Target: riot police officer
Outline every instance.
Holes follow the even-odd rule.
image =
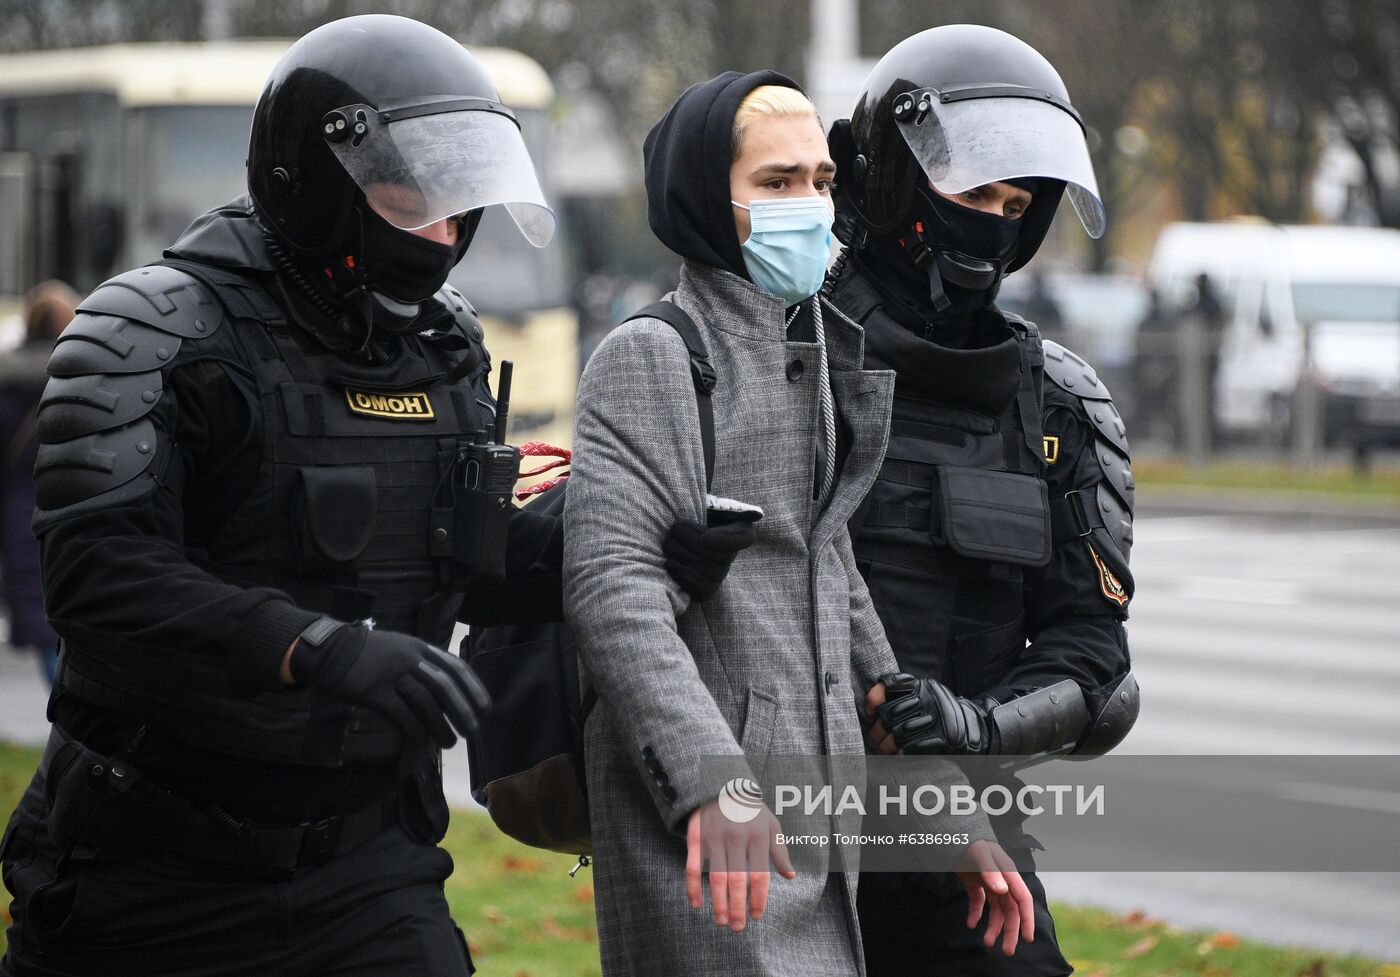
[[[1105,222],[1079,116],[1054,68],[1026,43],[991,28],[955,24],[918,33],[895,46],[871,71],[850,119],[836,123],[829,137],[838,168],[838,231],[847,246],[825,286],[831,301],[866,329],[866,365],[897,371],[890,446],[878,481],[852,524],[855,553],[904,674],[889,677],[873,739],[908,753],[1036,755],[1103,753],[1123,738],[1135,717],[1137,700],[1122,623],[1134,588],[1129,566],[1133,489],[1124,429],[1107,391],[1082,359],[994,305],[1001,280],[1034,257],[1063,195],[1068,195],[1087,233],[1098,236]],[[950,876],[865,874],[859,883],[860,911],[868,971],[875,977],[921,973],[1053,975],[1071,972],[1057,946],[1042,887],[1029,868],[1032,842],[1012,816],[992,820],[1004,847],[1014,854],[1037,901],[1036,938],[1007,959],[965,930],[966,895]]]
[[[515,119],[474,57],[448,36],[404,17],[362,16],[330,23],[301,38],[276,65],[255,110],[248,161],[249,194],[201,217],[158,263],[111,279],[87,298],[53,354],[39,418],[35,529],[41,539],[49,614],[65,645],[50,713],[54,733],[0,849],[14,914],[3,974],[462,974],[472,969],[465,941],[449,916],[442,888],[453,862],[437,845],[447,825],[438,751],[477,729],[489,701],[472,671],[445,648],[455,624],[560,618],[560,522],[506,506],[513,466],[495,506],[472,506],[472,451],[494,441],[490,362],[472,306],[444,282],[466,252],[485,206],[504,204],[529,242],[543,247],[555,229]]]

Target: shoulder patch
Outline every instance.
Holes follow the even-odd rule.
[[[103,283],[79,305],[78,311],[128,319],[177,337],[192,339],[209,336],[222,325],[226,317],[225,308],[211,290],[186,272],[169,266],[153,265],[121,274]]]
[[[1089,549],[1099,576],[1099,586],[1104,597],[1121,607],[1127,604],[1130,595],[1122,583],[1110,570],[1094,547],[1090,544]]]

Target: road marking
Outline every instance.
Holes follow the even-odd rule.
[[[1181,577],[1177,584],[1177,596],[1200,600],[1208,600],[1276,606],[1294,606],[1301,602],[1302,588],[1293,582],[1215,576],[1191,575]]]

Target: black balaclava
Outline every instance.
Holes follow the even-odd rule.
[[[930,339],[941,334],[956,346],[970,343],[976,314],[994,301],[1006,269],[1015,260],[1023,221],[982,212],[943,197],[924,185],[914,193],[909,228],[903,233],[872,239],[867,245],[872,265],[881,271],[878,282],[887,296],[896,299],[908,314],[899,318],[934,327]],[[1036,194],[1039,182],[1033,178],[1017,178],[1005,181]]]
[[[376,291],[400,303],[416,305],[428,299],[441,288],[462,255],[461,238],[465,236],[465,228],[458,226],[458,239],[451,244],[441,244],[396,227],[367,206],[363,210],[364,216],[359,259],[365,269],[367,284]]]
[[[730,190],[733,120],[741,102],[754,89],[768,84],[802,90],[793,80],[775,71],[761,71],[744,74],[731,70],[687,89],[650,130],[644,143],[644,169],[650,226],[660,241],[678,255],[750,279],[736,233]]]
[[[372,356],[372,339],[379,337],[429,330],[443,324],[436,308],[423,305],[444,285],[453,267],[462,259],[480,221],[480,209],[460,218],[457,240],[453,245],[439,244],[394,226],[375,212],[362,197],[355,204],[355,218],[349,222],[348,240],[321,258],[298,261],[289,269],[285,257],[277,262],[290,284],[298,320],[325,345],[339,351],[357,349]],[[270,249],[276,258],[281,245],[269,232]]]

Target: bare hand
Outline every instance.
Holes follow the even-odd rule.
[[[867,727],[866,742],[870,748],[881,754],[894,755],[900,752],[894,736],[886,730],[879,718],[873,718],[873,723]],[[878,708],[886,701],[886,690],[883,682],[877,682],[867,693],[865,708],[868,719],[876,716]]]
[[[1009,855],[995,842],[980,840],[970,844],[964,855],[976,868],[955,873],[968,892],[969,912],[966,924],[969,929],[975,929],[986,908],[989,921],[982,941],[989,948],[995,945],[1000,934],[1003,954],[1011,957],[1020,938],[1032,943],[1034,938],[1034,910],[1032,897]]]
[[[765,806],[753,820],[743,824],[735,823],[721,813],[716,798],[691,812],[687,830],[686,893],[691,906],[696,909],[702,908],[702,863],[708,859],[711,903],[715,924],[739,932],[745,928],[747,918],[760,919],[766,910],[770,883],[769,860],[784,878],[796,877],[785,847],[778,839],[781,825]]]

